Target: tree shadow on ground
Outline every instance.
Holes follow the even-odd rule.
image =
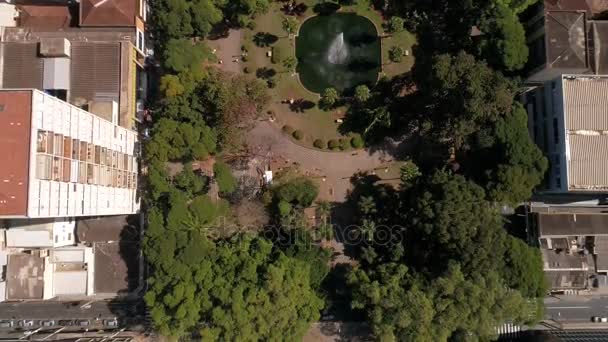
[[[338,11],[341,7],[338,3],[330,2],[320,2],[322,3],[317,3],[313,8],[313,10],[316,14],[324,16],[330,15]]]
[[[313,102],[305,99],[298,99],[291,103],[290,103],[289,107],[291,111],[298,113],[303,113],[307,110],[314,108],[317,105]]]
[[[259,47],[267,47],[277,42],[279,37],[275,35],[267,32],[259,32],[254,35],[253,40],[254,44]]]

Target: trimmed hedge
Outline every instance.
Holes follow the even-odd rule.
[[[332,140],[329,140],[327,145],[329,149],[330,149],[334,150],[339,148],[340,146],[339,141],[335,139],[330,139]]]
[[[320,139],[316,139],[313,144],[313,146],[320,149],[324,149],[327,146],[324,140]]]
[[[283,132],[290,135],[294,133],[294,128],[288,125],[284,125],[282,128]]]
[[[298,140],[302,140],[304,137],[304,133],[300,130],[295,130],[293,133],[293,137]]]
[[[363,139],[360,136],[356,135],[358,136],[353,136],[351,139],[351,146],[354,148],[360,148],[364,147],[364,143]]]
[[[341,150],[345,150],[349,148],[350,142],[348,139],[344,138],[340,138],[339,141],[340,148]]]

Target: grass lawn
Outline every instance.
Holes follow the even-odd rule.
[[[304,132],[304,139],[296,142],[304,146],[311,147],[316,139],[321,139],[326,142],[331,139],[344,138],[338,131],[339,124],[334,121],[339,118],[343,118],[346,108],[342,107],[329,111],[323,111],[316,106],[320,96],[305,89],[299,82],[298,77],[294,75],[281,64],[272,64],[268,52],[275,48],[280,48],[285,56],[295,56],[295,37],[288,37],[282,26],[282,20],[284,16],[280,9],[283,3],[273,1],[268,12],[255,20],[255,30],[243,29],[242,44],[247,48],[248,58],[244,65],[253,76],[259,68],[273,68],[276,72],[276,86],[270,90],[272,100],[268,110],[272,112],[278,126],[288,125]],[[384,38],[382,42],[382,55],[383,71],[388,77],[408,71],[414,63],[411,54],[411,47],[415,41],[414,36],[405,31],[393,36]],[[358,0],[356,5],[341,7],[340,12],[355,12],[370,19],[377,27],[379,36],[384,33],[382,25],[383,19],[379,12],[371,9],[370,0]],[[404,49],[410,50],[410,56],[404,56],[402,63],[389,63],[388,58],[388,49],[398,42]],[[255,45],[253,41],[255,34],[261,32],[270,34],[276,37],[276,41],[268,46],[260,47]],[[291,109],[289,104],[285,103],[289,99],[309,101],[315,106],[300,112],[296,112]],[[308,17],[315,15],[313,8],[320,1],[316,0],[302,0],[308,7],[305,13],[298,18],[301,24]]]
[[[414,35],[405,30],[382,39],[382,71],[386,76],[391,77],[401,74],[410,70],[414,63],[414,58],[412,52],[412,46],[416,43],[416,39]],[[389,50],[394,46],[399,46],[410,54],[403,56],[402,61],[398,63],[391,62],[389,58]]]

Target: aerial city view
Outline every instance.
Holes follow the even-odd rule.
[[[608,341],[608,0],[3,0],[0,4],[0,341],[142,342],[147,341],[403,341],[421,342],[552,341]]]

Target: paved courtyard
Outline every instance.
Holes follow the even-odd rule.
[[[350,177],[359,171],[366,171],[383,166],[392,159],[388,154],[382,151],[375,151],[371,153],[366,151],[348,152],[327,152],[310,149],[296,144],[283,134],[279,128],[269,121],[260,121],[248,134],[248,144],[271,157],[280,157],[290,163],[297,163],[304,170],[315,174],[320,181],[321,186],[320,199],[336,202],[343,202],[347,197],[348,192],[351,188]]]

